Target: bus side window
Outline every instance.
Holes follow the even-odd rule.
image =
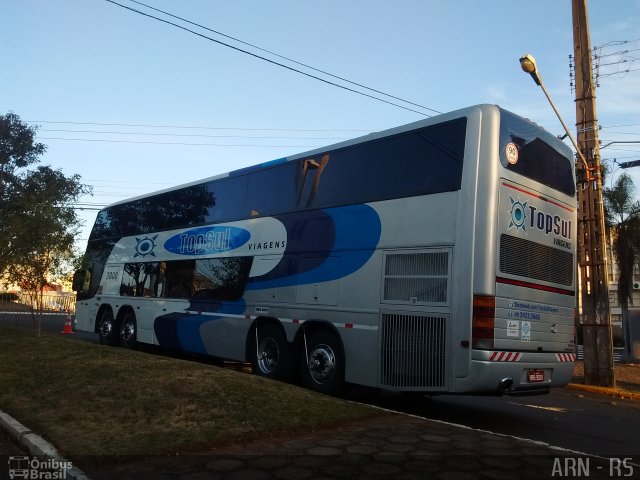
[[[197,260],[194,281],[195,292],[192,298],[199,300],[234,301],[238,300],[242,297],[251,266],[253,257],[233,257],[227,258],[201,259]]]
[[[153,289],[153,293],[155,297],[161,298],[165,296],[166,284],[166,262],[159,262],[155,273],[154,273],[151,285]]]
[[[153,262],[138,262],[125,264],[120,287],[120,295],[125,296],[148,297],[152,295],[154,273],[157,269],[157,263]]]
[[[195,264],[195,260],[179,260],[166,262],[166,272],[165,270],[166,279],[165,296],[168,298],[190,298],[193,294],[193,288]]]
[[[73,291],[83,294],[89,291],[89,287],[91,279],[91,270],[77,270],[74,274],[72,287]]]

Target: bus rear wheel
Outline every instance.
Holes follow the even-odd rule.
[[[256,328],[255,337],[251,343],[251,363],[253,372],[258,375],[277,380],[288,380],[290,376],[291,364],[291,359],[290,350],[285,335],[279,328],[272,324]]]
[[[136,320],[135,315],[132,311],[127,311],[124,317],[120,326],[119,333],[119,337],[120,345],[124,347],[134,349],[137,345],[137,324]]]
[[[100,343],[104,345],[109,345],[116,346],[119,341],[118,330],[117,325],[112,312],[110,308],[106,308],[103,312],[98,323],[98,331]]]
[[[342,393],[344,389],[344,380],[345,358],[341,343],[337,335],[332,332],[320,330],[312,333],[307,337],[306,352],[303,348],[301,363],[301,376],[303,384],[311,390],[330,395],[337,395]]]

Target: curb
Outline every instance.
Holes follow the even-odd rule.
[[[36,456],[45,456],[56,460],[61,463],[71,463],[59,454],[54,446],[45,440],[40,436],[34,433],[27,427],[8,414],[0,410],[0,427],[4,430],[15,440],[22,445],[27,448],[30,454]],[[67,470],[64,470],[66,474],[66,478],[71,478],[77,480],[90,480],[89,477],[76,467],[73,467]]]
[[[632,392],[616,388],[612,388],[595,386],[575,383],[570,383],[566,386],[570,389],[605,395],[619,398],[623,399],[640,400],[640,393]]]

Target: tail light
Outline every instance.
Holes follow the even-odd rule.
[[[472,335],[472,348],[489,350],[494,348],[495,307],[495,297],[489,296],[474,295],[473,302]]]

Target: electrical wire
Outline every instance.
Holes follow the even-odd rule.
[[[152,10],[208,31],[256,49],[282,59],[309,69],[340,80],[348,83],[402,102],[427,110],[440,114],[441,112],[433,109],[381,91],[330,73],[274,52],[213,29],[160,9],[151,6],[136,0],[128,0],[131,2],[145,7]]]
[[[142,132],[105,131],[87,130],[53,129],[39,128],[39,132],[81,133],[118,135],[131,135],[150,136],[173,137],[189,137],[212,138],[231,138],[254,139],[273,139],[304,140],[346,140],[346,137],[301,137],[279,136],[257,136],[235,135],[217,135],[195,134],[154,133]]]
[[[632,72],[640,71],[640,68],[637,68],[633,69],[626,69],[610,73],[603,73],[599,74],[599,77],[607,77],[615,75],[620,75]]]
[[[36,123],[53,124],[88,125],[99,126],[137,127],[156,128],[181,129],[219,130],[257,131],[279,131],[302,132],[370,132],[374,129],[311,129],[259,128],[231,127],[217,127],[195,126],[173,125],[136,124],[120,123],[108,123],[88,122],[66,121],[38,120],[23,120],[27,123],[38,124]]]
[[[317,148],[322,145],[275,145],[253,144],[227,144],[205,143],[172,142],[143,141],[127,140],[92,139],[84,138],[45,137],[37,136],[39,140],[45,140],[70,141],[87,142],[116,143],[141,144],[166,145],[195,146],[205,146],[228,147],[249,147],[272,148]]]
[[[640,123],[633,123],[631,124],[626,124],[616,125],[604,126],[600,127],[603,129],[608,128],[616,128],[634,126],[640,126]]]
[[[372,99],[428,117],[433,116],[428,114],[366,93],[334,82],[273,60],[249,51],[229,44],[190,29],[183,26],[119,3],[113,0],[103,0],[120,7],[147,17],[175,27],[188,32],[205,39],[259,59],[319,81]],[[425,108],[436,113],[442,113],[430,108]]]

